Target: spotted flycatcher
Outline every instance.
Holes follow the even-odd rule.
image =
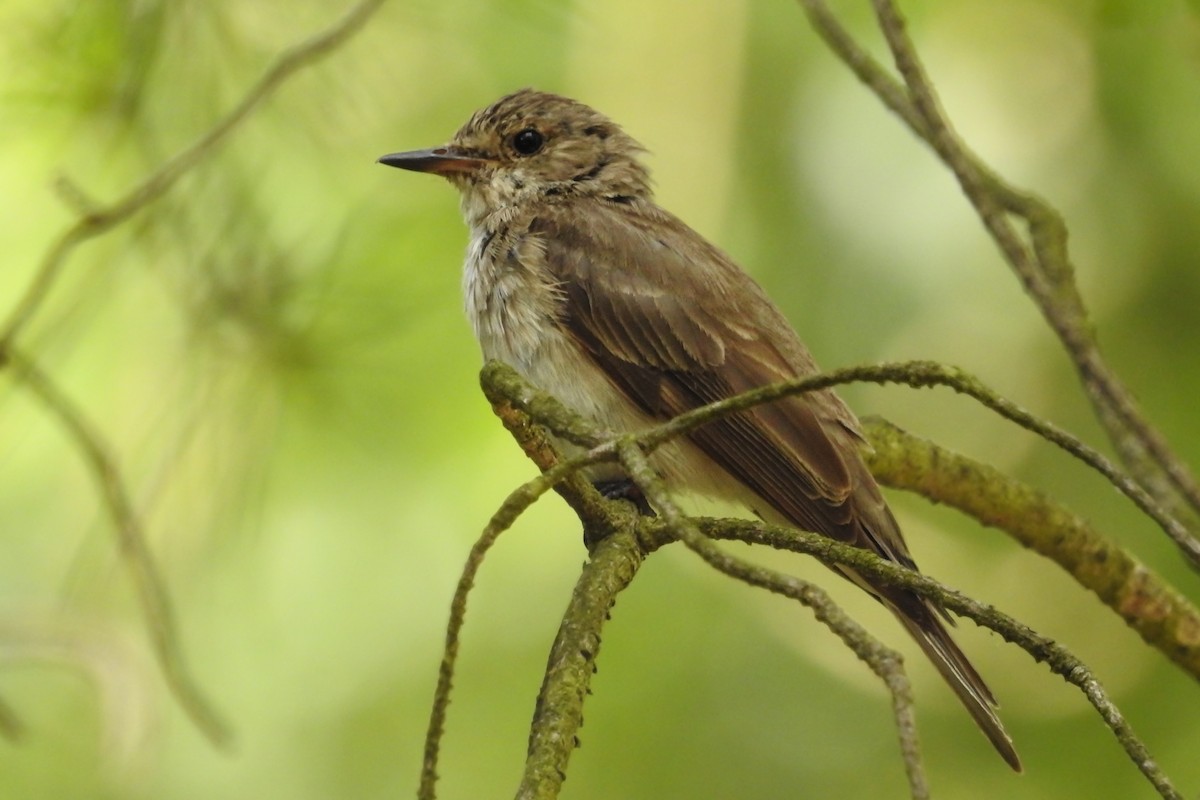
[[[644,149],[612,121],[578,101],[525,88],[475,113],[446,146],[382,156],[381,164],[444,176],[459,189],[470,236],[464,278],[466,308],[485,358],[506,362],[531,382],[610,431],[634,431],[759,386],[815,374],[815,362],[786,319],[758,285],[724,253],[654,202],[647,169],[638,159]],[[787,398],[706,424],[654,453],[652,460],[671,489],[739,500],[765,519],[791,524],[871,551],[892,562],[916,569],[897,524],[859,453],[864,441],[857,418],[831,390]],[[911,591],[875,584],[847,567],[836,569],[884,604],[916,640],[1006,762],[1019,771],[1019,758],[995,711],[993,694],[945,629],[942,609]],[[610,489],[626,480],[609,465],[590,477]]]

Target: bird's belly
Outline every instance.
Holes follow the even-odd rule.
[[[607,435],[642,431],[664,421],[651,417],[629,400],[567,334],[551,324],[545,324],[537,336],[480,336],[484,359],[496,359],[511,366],[534,386],[552,395],[569,408],[597,425]],[[650,460],[671,491],[692,493],[747,503],[746,490],[688,440],[666,442],[651,454]],[[615,462],[590,466],[585,473],[592,482],[624,478],[624,471]],[[556,444],[567,457],[578,454],[582,448],[556,438]]]
[[[662,421],[645,413],[620,390],[557,321],[558,308],[553,291],[529,272],[503,269],[485,253],[488,234],[473,235],[464,274],[466,309],[485,360],[498,360],[514,368],[525,379],[597,425],[605,433],[618,434],[642,431]],[[746,489],[688,441],[671,441],[657,448],[649,458],[672,491],[687,491],[714,497],[745,501]],[[617,464],[609,463],[588,467],[587,476],[594,481],[620,479],[624,473]],[[556,441],[561,451],[570,457],[581,450],[568,442]]]

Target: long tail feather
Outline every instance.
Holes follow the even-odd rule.
[[[911,612],[887,603],[951,687],[976,723],[1005,761],[1017,772],[1022,772],[1022,765],[1013,743],[996,712],[997,704],[990,690],[952,638],[944,625],[924,603]]]

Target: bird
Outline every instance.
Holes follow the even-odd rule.
[[[642,146],[616,123],[584,103],[526,87],[476,111],[442,147],[385,154],[377,160],[383,165],[441,176],[458,189],[469,238],[462,279],[466,311],[485,359],[503,361],[532,383],[604,429],[622,434],[640,430],[692,409],[765,385],[817,374],[817,363],[777,305],[728,255],[655,202]],[[909,569],[917,570],[899,526],[861,455],[866,441],[856,416],[831,389],[783,399],[708,423],[653,452],[651,461],[670,490],[739,501],[762,518],[849,543]],[[887,607],[927,655],[1005,762],[1020,773],[1021,761],[998,715],[995,696],[947,631],[952,618],[934,603],[906,589],[880,585],[844,566],[834,568]],[[617,464],[596,467],[588,477],[610,497],[637,494]]]

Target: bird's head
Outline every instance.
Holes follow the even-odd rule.
[[[555,198],[602,196],[630,202],[650,195],[648,171],[637,159],[644,149],[611,120],[582,103],[553,94],[523,88],[476,112],[446,145],[431,149],[396,153],[380,157],[379,162],[389,166],[442,175],[462,191],[467,218],[480,218],[505,207]]]

